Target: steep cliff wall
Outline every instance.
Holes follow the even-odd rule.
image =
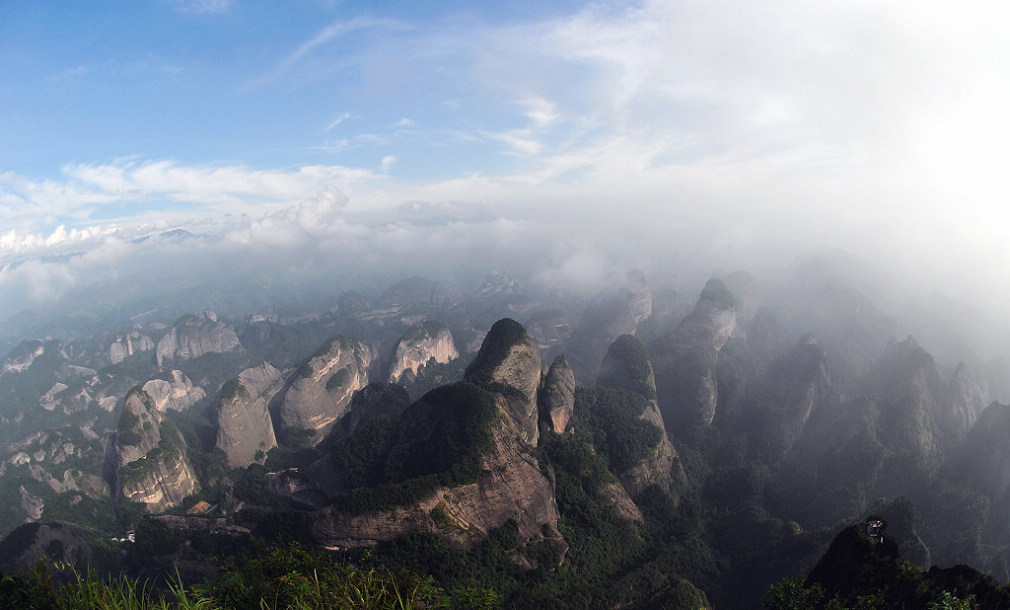
[[[336,337],[325,344],[294,375],[284,393],[279,412],[282,439],[291,446],[308,447],[321,441],[333,426],[346,412],[353,393],[368,384],[368,369],[374,357],[374,352],[368,345],[358,340],[345,337]]]
[[[454,343],[453,338],[447,327],[441,322],[429,320],[417,324],[408,329],[397,343],[389,365],[389,382],[396,383],[407,370],[416,375],[419,368],[425,365],[432,359],[439,363],[446,363],[459,357],[459,353]]]

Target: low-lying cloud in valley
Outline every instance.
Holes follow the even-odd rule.
[[[970,307],[998,313],[1010,303],[1005,284],[1010,258],[1005,239],[1007,187],[1001,177],[1010,129],[1005,110],[1010,97],[1006,8],[998,3],[944,4],[645,2],[546,8],[536,16],[485,15],[477,10],[378,18],[340,13],[281,28],[242,63],[215,45],[201,58],[161,48],[166,63],[179,67],[124,98],[120,123],[95,108],[77,128],[64,124],[53,106],[49,117],[21,110],[40,135],[32,142],[10,117],[2,120],[25,153],[0,155],[0,320],[100,286],[109,295],[125,283],[191,275],[212,277],[254,272],[271,276],[353,278],[367,275],[481,273],[498,268],[555,289],[591,291],[634,266],[660,281],[703,278],[717,268],[787,273],[811,256],[839,251],[862,266],[861,282],[894,310],[935,289]],[[129,73],[96,50],[91,67],[59,80],[24,73],[14,90],[28,106],[33,88],[49,88],[78,111],[88,102],[72,97],[90,86],[112,87]],[[207,37],[256,17],[239,3],[214,3],[214,11],[183,10],[175,19],[198,19]],[[163,86],[188,100],[175,109],[152,105]],[[61,128],[81,145],[41,153]],[[69,74],[62,48],[51,52],[51,71]],[[215,83],[190,100],[192,79]],[[126,134],[148,111],[147,132]],[[44,52],[26,43],[26,54]],[[107,142],[93,131],[108,129]]]

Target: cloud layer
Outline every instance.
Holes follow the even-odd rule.
[[[717,266],[787,266],[806,253],[841,247],[916,288],[935,285],[967,298],[1009,305],[1008,292],[992,284],[1010,270],[1005,234],[1009,190],[1001,175],[1008,158],[1010,88],[1009,9],[997,2],[940,3],[796,2],[638,2],[595,4],[495,19],[476,8],[467,13],[353,14],[336,9],[326,17],[276,23],[273,37],[238,42],[234,49],[208,45],[206,58],[162,52],[143,62],[177,66],[171,78],[218,84],[188,93],[169,134],[153,123],[133,141],[110,137],[97,162],[72,157],[54,161],[55,175],[0,166],[0,316],[174,256],[239,257],[244,250],[282,267],[299,258],[327,265],[399,268],[458,264],[510,266],[547,281],[588,286],[627,264],[660,273],[705,273]],[[239,35],[227,27],[263,25],[247,6],[225,2],[182,2],[176,6],[228,41]],[[89,84],[111,64],[84,59],[52,71]],[[170,240],[137,240],[180,229],[203,237],[182,247]],[[138,154],[150,140],[172,143],[162,154]],[[148,110],[124,106],[124,115]]]

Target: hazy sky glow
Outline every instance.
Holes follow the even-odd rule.
[[[748,260],[755,253],[783,260],[815,248],[845,248],[966,291],[1010,278],[1007,143],[1010,139],[1010,7],[1004,2],[777,1],[554,3],[426,3],[310,1],[280,4],[237,0],[153,0],[149,2],[6,2],[0,5],[0,297],[0,317],[104,276],[117,264],[138,259],[137,237],[179,228],[220,238],[206,244],[209,253],[241,249],[329,252],[383,264],[419,248],[445,256],[479,247],[541,258],[545,279],[567,268],[577,275],[641,256],[643,268],[660,265],[676,252],[706,252],[717,263]]]

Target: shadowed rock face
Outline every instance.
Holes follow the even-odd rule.
[[[152,398],[137,386],[126,397],[117,432],[117,476],[119,491],[125,499],[146,505],[148,512],[160,512],[180,504],[186,496],[198,491],[199,485],[195,473],[187,460],[184,440],[180,432],[172,425],[162,433],[163,424],[162,415],[157,409]]]
[[[674,330],[652,342],[648,350],[658,378],[657,393],[659,407],[668,426],[676,436],[690,436],[696,427],[710,425],[715,415],[718,399],[716,371],[719,351],[724,347],[736,328],[735,300],[721,281],[713,278],[705,286],[694,309]]]
[[[447,327],[441,322],[431,320],[414,325],[406,331],[397,344],[389,366],[389,382],[393,383],[398,382],[407,370],[416,375],[419,369],[431,359],[443,364],[459,357],[453,338]]]
[[[207,353],[224,353],[239,349],[241,345],[233,329],[229,326],[218,321],[213,312],[206,312],[202,315],[184,315],[157,343],[156,354],[157,364],[161,368],[167,361],[197,358]]]
[[[971,483],[996,503],[1004,499],[1010,490],[1010,445],[1007,441],[1010,436],[1010,405],[993,403],[983,411],[966,437],[959,461],[959,470],[963,479]]]
[[[663,419],[656,402],[656,389],[654,373],[645,348],[639,340],[631,335],[622,335],[611,345],[603,361],[597,383],[601,387],[618,388],[635,392],[646,398],[648,403],[640,418],[658,427],[662,433],[660,440],[645,459],[622,472],[618,473],[622,483],[629,494],[634,498],[652,484],[656,485],[668,492],[675,490],[675,482],[686,482],[686,476],[678,459],[678,455],[667,435]]]
[[[494,393],[504,412],[509,415],[521,437],[527,443],[535,447],[538,439],[538,403],[537,399],[542,364],[538,349],[523,327],[516,321],[506,318],[495,323],[485,337],[477,357],[466,370],[465,377],[468,381],[486,387]]]
[[[368,385],[368,369],[374,357],[372,348],[359,340],[342,337],[335,337],[322,346],[313,357],[300,368],[291,379],[280,405],[279,414],[282,435],[288,444],[298,447],[310,447],[322,440],[333,426],[345,414],[354,392]]]
[[[225,383],[222,388],[217,409],[217,429],[216,447],[224,451],[229,467],[245,467],[257,460],[262,461],[268,451],[277,445],[273,425],[268,408],[269,400],[279,389],[282,382],[281,373],[267,362],[243,371],[238,378]]]
[[[552,362],[544,381],[544,386],[540,393],[542,427],[548,432],[559,434],[564,433],[574,412],[574,396],[576,384],[574,374],[570,366],[563,356],[559,356]]]
[[[960,441],[973,426],[986,406],[987,399],[985,391],[965,363],[959,363],[948,385],[946,409],[940,420],[941,426],[951,434],[956,441]]]

